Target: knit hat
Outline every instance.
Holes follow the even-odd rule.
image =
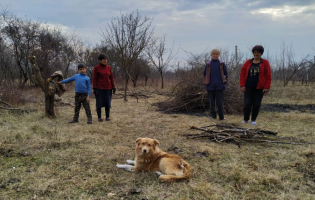
[[[254,51],[259,51],[262,55],[264,51],[264,50],[263,46],[259,45],[257,45],[252,48],[252,53],[254,53]]]

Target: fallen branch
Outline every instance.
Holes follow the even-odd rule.
[[[251,142],[255,142],[276,143],[287,144],[298,145],[315,144],[315,142],[308,142],[292,137],[287,137],[277,136],[277,132],[270,131],[266,130],[254,129],[238,127],[234,125],[226,125],[214,124],[200,127],[194,126],[190,126],[190,129],[198,130],[203,132],[199,133],[191,134],[180,134],[188,139],[196,139],[214,141],[222,143],[223,142],[232,142],[236,143],[240,147],[240,143]]]
[[[20,108],[16,108],[8,107],[4,107],[0,106],[1,109],[12,110],[22,110]]]
[[[310,143],[304,142],[306,143],[300,143],[288,142],[276,141],[264,140],[260,140],[259,142],[274,143],[280,143],[285,144],[298,145],[313,144],[315,144],[315,142]],[[246,139],[248,141],[252,141],[250,139]],[[253,141],[255,141],[254,139]]]
[[[257,129],[247,129],[239,127],[237,127],[229,125],[224,125],[214,124],[216,125],[211,125],[200,127],[192,126],[189,128],[194,129],[195,129],[207,132],[216,132],[215,130],[211,129],[206,129],[209,127],[217,128],[221,131],[219,132],[236,133],[240,133],[242,132],[246,134],[247,133],[265,134],[273,135],[277,135],[277,132],[270,131]],[[222,128],[226,128],[227,129],[222,129]]]
[[[10,107],[13,107],[14,109],[14,106],[0,99],[0,103],[2,103]]]

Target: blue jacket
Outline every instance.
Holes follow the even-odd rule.
[[[225,64],[219,60],[211,60],[205,67],[203,75],[204,75],[204,83],[207,91],[208,90],[225,90],[225,86],[227,82],[228,78],[228,74],[227,69]]]
[[[75,74],[73,77],[66,79],[60,82],[65,83],[69,83],[73,81],[75,81],[75,92],[78,93],[88,93],[86,94],[90,95],[91,89],[90,78],[85,74],[84,74],[78,73],[80,74]]]

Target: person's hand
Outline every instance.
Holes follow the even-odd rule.
[[[57,84],[59,84],[59,85],[63,83],[60,81],[58,81]]]
[[[116,90],[114,87],[112,90],[113,95],[114,93],[115,95]]]
[[[241,87],[242,94],[243,93],[245,93],[246,89],[246,87],[245,86]]]
[[[263,91],[265,94],[269,92],[269,89],[263,89]]]
[[[88,95],[86,99],[86,100],[88,104],[90,100],[89,95]]]

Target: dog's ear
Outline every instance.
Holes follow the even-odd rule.
[[[136,143],[136,144],[139,143],[142,138],[137,138]]]
[[[160,144],[158,140],[154,139],[154,142],[155,146],[159,146]]]
[[[158,147],[160,144],[158,140],[154,139],[153,141],[154,143],[154,147],[153,147],[156,152],[157,153],[161,152],[160,151]]]

